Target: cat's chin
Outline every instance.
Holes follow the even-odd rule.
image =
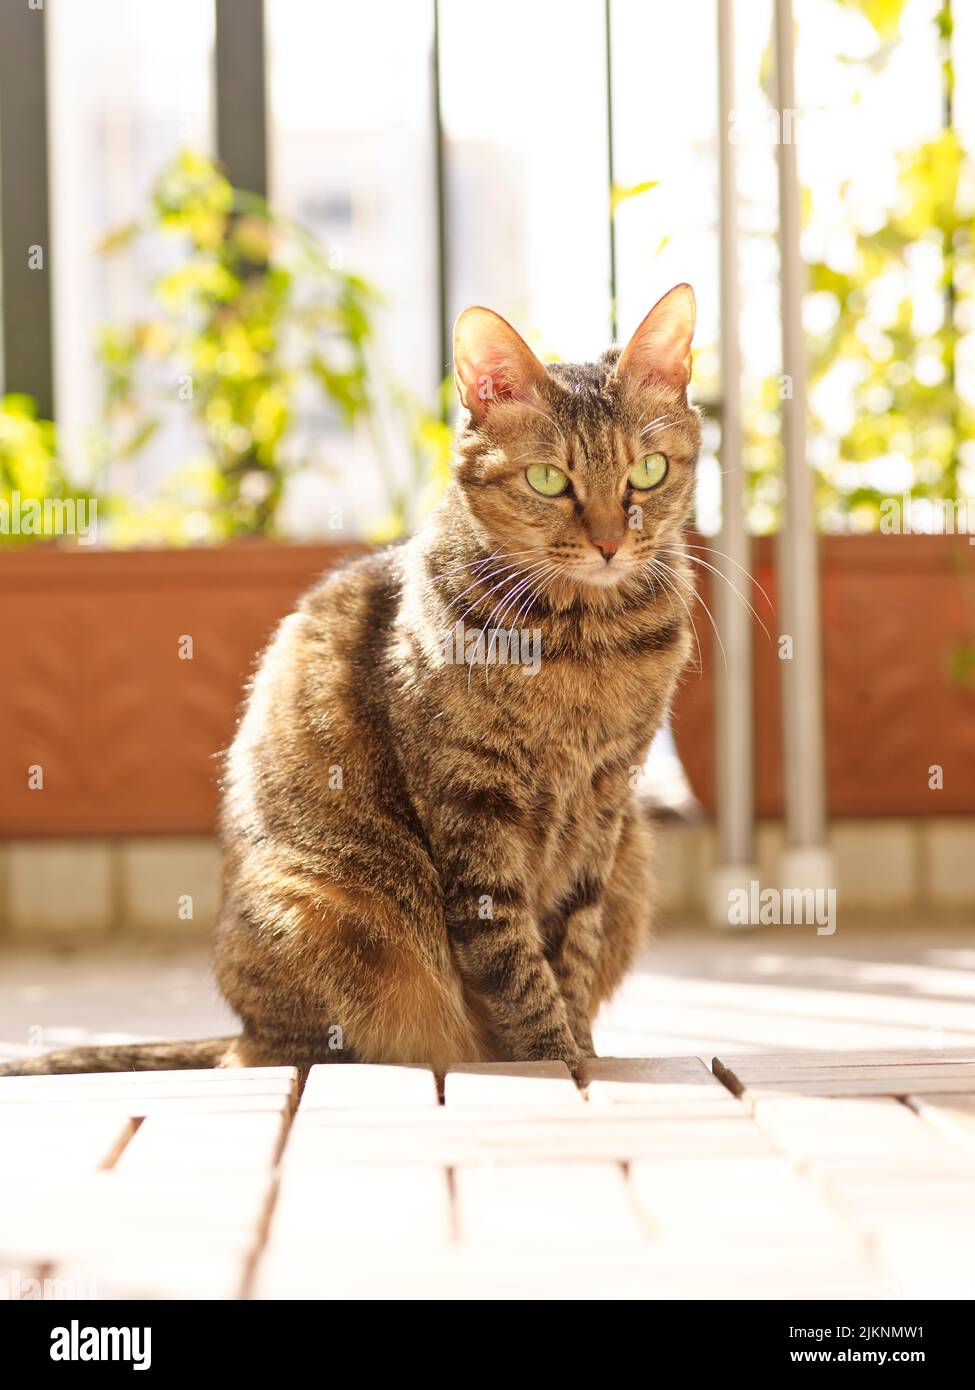
[[[626,568],[610,565],[580,567],[570,575],[575,582],[587,587],[600,588],[609,588],[617,586],[632,572]]]

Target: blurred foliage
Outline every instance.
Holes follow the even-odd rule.
[[[658,180],[646,180],[627,186],[614,183],[610,189],[610,217],[615,217],[617,210],[621,204],[634,198],[638,197],[660,186]]]
[[[883,42],[889,42],[896,39],[906,0],[838,0],[845,7],[858,10],[865,15]]]
[[[0,501],[6,504],[2,509],[3,515],[9,518],[17,503],[42,503],[46,499],[72,497],[76,495],[61,468],[58,460],[54,425],[49,421],[37,418],[34,402],[25,394],[9,394],[0,398]],[[0,532],[0,545],[30,544],[39,538],[31,534],[20,535],[8,527]]]
[[[147,217],[107,236],[100,250],[111,255],[144,235],[176,239],[181,249],[177,261],[152,285],[152,316],[131,324],[104,328],[97,348],[104,375],[104,432],[100,442],[100,477],[111,478],[121,462],[138,458],[177,410],[189,413],[191,455],[170,470],[154,495],[140,501],[129,487],[110,486],[106,509],[113,543],[218,541],[255,534],[280,534],[279,509],[287,476],[309,467],[295,425],[301,411],[321,405],[344,427],[368,429],[387,494],[388,514],[376,529],[386,536],[400,535],[414,523],[425,486],[440,477],[440,463],[449,445],[449,430],[385,378],[375,349],[374,314],[380,296],[364,279],[334,266],[325,250],[300,226],[273,213],[264,200],[234,188],[210,158],[185,150],[163,171],[152,192]],[[392,428],[407,445],[413,476],[397,479],[385,443]]]
[[[945,2],[934,17],[940,45],[944,119],[940,132],[900,154],[896,198],[880,226],[859,232],[852,188],[841,189],[853,242],[852,262],[843,270],[822,260],[809,266],[809,294],[816,297],[817,319],[831,326],[810,337],[811,452],[816,471],[816,507],[822,526],[835,530],[876,530],[883,497],[909,492],[916,498],[953,498],[975,492],[975,415],[957,388],[955,367],[963,322],[970,317],[975,270],[975,168],[953,125],[952,6]],[[763,382],[759,399],[746,415],[751,521],[758,532],[775,529],[781,500],[780,408],[786,384],[773,377]],[[867,75],[888,57],[896,38],[905,0],[836,0],[863,13],[874,27],[877,43],[874,53],[861,61]],[[816,405],[839,394],[850,406],[841,430]],[[940,323],[932,329],[927,322],[932,300],[940,300]],[[814,190],[803,190],[807,221],[814,204]]]

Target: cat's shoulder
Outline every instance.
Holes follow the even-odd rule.
[[[323,573],[301,597],[299,607],[314,604],[318,598],[339,593],[373,588],[401,582],[402,560],[402,547],[398,544],[375,549],[345,558]]]

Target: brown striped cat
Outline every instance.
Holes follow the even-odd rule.
[[[220,989],[243,1021],[240,1037],[195,1043],[82,1049],[10,1065],[5,1072],[366,1062],[562,1059],[572,1070],[593,1051],[590,1024],[648,934],[653,886],[648,831],[631,789],[689,652],[691,580],[681,537],[691,510],[701,429],[687,398],[695,308],[691,287],[680,284],[650,311],[627,346],[586,365],[542,364],[506,320],[483,308],[468,308],[455,325],[455,377],[465,416],[457,441],[452,484],[426,528],[412,539],[325,576],[280,626],[260,665],[226,764],[223,788],[224,893],[215,941]]]

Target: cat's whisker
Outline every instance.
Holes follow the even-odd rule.
[[[519,592],[524,584],[530,583],[535,576],[548,562],[542,561],[531,567],[531,571],[525,571],[516,578],[513,590],[507,591],[499,600],[492,611],[484,627],[489,629],[494,622],[496,616],[511,597]]]
[[[693,634],[697,651],[697,670],[700,674],[703,670],[703,658],[699,638],[691,611],[680,593],[673,585],[669,583],[664,575],[656,574],[665,593],[671,593],[682,605],[687,615]],[[646,579],[655,597],[655,591],[650,571],[655,561],[651,561],[646,571]]]
[[[640,438],[643,439],[654,433],[658,432],[673,423],[672,417],[658,417],[640,430]]]
[[[513,564],[493,569],[486,573],[478,575],[468,587],[457,595],[447,600],[445,606],[449,609],[460,602],[465,596],[481,584],[489,584],[495,579],[520,569],[520,561]],[[464,615],[476,606],[478,600],[475,598],[474,602]]]
[[[542,593],[554,574],[558,572],[559,567],[551,564],[548,569],[543,571],[537,582],[530,586],[527,594],[519,605],[518,609],[510,624],[512,631],[517,632],[522,615],[530,606],[534,599]]]
[[[731,591],[748,610],[763,629],[767,638],[771,641],[771,635],[766,625],[750,602],[731,581],[731,580],[716,567],[698,556],[687,554],[676,549],[662,548],[657,553],[684,558],[710,571],[719,579],[726,583]]]
[[[449,608],[460,601],[465,595],[482,583],[489,583],[500,576],[508,574],[512,571],[520,571],[524,562],[517,560],[514,564],[501,567],[486,574],[480,575],[464,590],[454,598],[448,600],[446,606]],[[477,599],[465,612],[464,617],[477,605]],[[488,594],[494,592],[494,588],[488,590]]]
[[[521,551],[497,551],[490,555],[471,561],[451,567],[427,579],[422,585],[423,589],[433,586],[441,580],[452,575],[467,569],[473,569],[479,566],[486,566],[499,559],[503,560],[534,553],[539,550],[540,546],[533,546]]]
[[[651,412],[649,409],[643,413],[637,423],[638,430],[643,425],[647,415]],[[652,425],[667,417],[664,416],[657,416],[654,421],[648,422]]]
[[[526,587],[530,587],[537,575],[531,575],[526,578],[520,580],[508,594],[504,595],[492,613],[484,629],[491,633],[485,657],[485,683],[488,684],[488,670],[498,630],[504,626],[504,616]]]
[[[540,582],[533,587],[524,601],[520,606],[512,622],[512,626],[517,628],[522,616],[530,605],[545,589],[554,575],[558,574],[563,567],[559,565],[553,564],[540,576]]]
[[[499,588],[508,583],[515,582],[525,575],[525,571],[516,566],[512,566],[507,568],[516,570],[515,575],[507,574],[496,584],[491,587],[483,597],[486,599]],[[479,600],[475,599],[474,603],[471,604],[458,621],[463,622],[466,618],[477,606]],[[538,562],[539,566],[545,562]],[[496,577],[493,575],[487,578],[491,578]],[[537,566],[531,566],[532,570]]]
[[[774,605],[768,593],[757,579],[746,567],[729,555],[711,546],[696,545],[686,541],[682,543],[687,550],[702,550],[720,557],[730,562],[755,585],[769,606],[770,610],[774,612]]]
[[[721,650],[725,669],[728,669],[727,653],[715,620],[711,611],[704,601],[691,584],[675,570],[660,559],[659,555],[654,557],[653,563],[660,566],[670,574],[679,582],[685,584],[689,592],[701,605],[708,617],[715,635],[716,640]]]
[[[486,620],[482,625],[480,630],[482,635],[493,631],[492,625],[496,614],[501,606],[507,599],[511,591],[507,590],[497,602]],[[516,590],[524,580],[524,572],[520,571],[517,575],[507,577],[502,583],[511,583]],[[495,639],[491,636],[485,654],[485,678],[487,681],[487,670],[490,660],[490,655]],[[468,691],[470,689],[473,667],[473,659],[469,665],[468,678]]]
[[[503,625],[507,614],[519,596],[519,590],[516,590],[511,596],[510,600],[500,612],[497,619],[499,626]],[[540,573],[529,577],[529,580],[520,587],[521,591],[526,587],[530,587],[534,580],[542,575],[546,574],[551,567],[551,562],[547,561],[545,567]]]
[[[465,570],[472,570],[480,566],[485,566],[498,559],[508,557],[502,556],[500,552],[495,552],[493,555],[476,560],[453,566],[432,576],[421,584],[421,589],[425,590],[434,586],[442,580]]]

